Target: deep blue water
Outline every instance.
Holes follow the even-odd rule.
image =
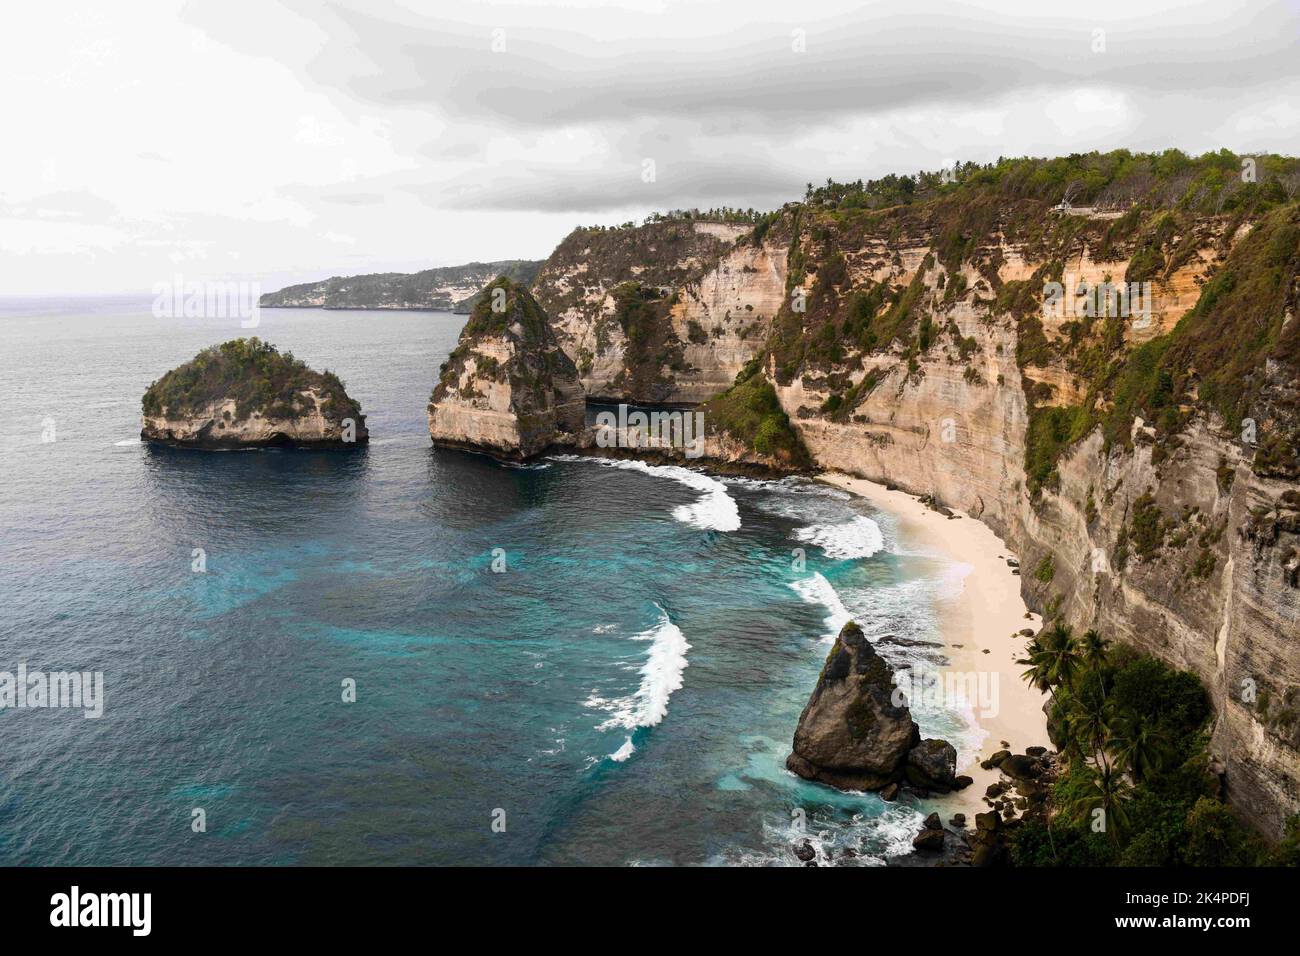
[[[97,721],[70,710],[0,710],[0,864],[787,863],[795,809],[825,843],[860,847],[869,863],[908,849],[923,805],[885,805],[872,795],[843,795],[797,780],[783,769],[795,723],[827,652],[826,635],[851,611],[869,631],[935,639],[933,596],[947,572],[941,560],[908,553],[886,518],[837,490],[803,481],[718,480],[670,469],[563,459],[522,468],[429,446],[424,410],[439,365],[453,346],[464,317],[447,314],[266,310],[256,334],[343,378],[369,418],[371,446],[354,452],[267,451],[207,453],[139,445],[139,397],[151,381],[207,345],[246,333],[227,320],[155,320],[145,299],[0,302],[0,441],[5,471],[0,493],[0,669],[103,670],[105,714]],[[919,714],[924,733],[957,737],[960,721],[951,714]],[[207,833],[191,832],[193,809],[206,811]],[[206,552],[206,574],[191,570],[194,548]],[[342,702],[343,680],[356,681],[357,702]],[[792,548],[806,548],[807,568],[792,567]],[[505,833],[492,831],[495,810],[505,810]]]

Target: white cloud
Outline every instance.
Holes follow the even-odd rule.
[[[450,5],[432,0],[342,0],[327,6],[296,0],[247,6],[207,0],[111,6],[83,0],[16,7],[0,37],[0,83],[6,91],[6,150],[0,152],[0,293],[146,290],[182,263],[192,278],[262,278],[264,286],[334,274],[419,268],[474,259],[544,256],[577,223],[616,222],[675,205],[776,205],[829,176],[847,179],[1023,154],[1049,155],[1114,147],[1300,151],[1297,10],[1287,3],[1245,5],[1243,0],[1102,0],[1072,9],[1023,0],[946,4],[926,0],[763,2],[505,2]],[[807,30],[808,53],[790,51],[790,29]],[[507,53],[490,52],[491,30],[506,29]],[[1106,29],[1106,54],[1088,48],[1096,27]],[[657,162],[655,184],[639,178],[646,156]]]

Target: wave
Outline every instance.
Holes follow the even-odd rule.
[[[631,736],[628,736],[622,746],[608,757],[615,762],[624,762],[634,753],[636,749]]]
[[[608,712],[613,715],[597,726],[598,731],[620,728],[633,732],[658,725],[667,715],[670,696],[683,685],[683,671],[688,666],[687,653],[691,647],[680,628],[671,621],[666,611],[660,606],[660,618],[655,626],[637,635],[632,639],[650,642],[649,654],[640,670],[641,680],[636,692],[626,697],[606,700],[593,693],[584,704],[588,708]],[[624,744],[609,758],[617,762],[625,761],[636,750],[630,734]]]
[[[573,455],[555,455],[554,460],[592,462],[608,467],[639,472],[657,477],[670,478],[703,494],[694,504],[675,507],[672,513],[677,520],[703,530],[722,531],[734,531],[742,527],[737,502],[728,493],[724,483],[703,473],[679,466],[650,464],[634,459],[612,459]]]
[[[873,519],[863,516],[858,516],[847,522],[835,524],[823,524],[800,528],[794,532],[796,538],[821,548],[829,557],[839,559],[857,559],[870,557],[884,548],[884,540],[880,527]]]
[[[923,820],[923,814],[913,807],[895,803],[881,805],[879,812],[872,815],[854,813],[847,820],[841,815],[828,815],[814,811],[804,825],[774,821],[765,817],[762,823],[762,846],[758,848],[731,849],[718,852],[707,861],[709,865],[765,867],[800,867],[804,865],[793,853],[795,847],[807,843],[816,851],[818,866],[859,867],[887,866],[889,859],[913,853],[912,841]],[[879,805],[874,796],[868,799],[873,806]]]
[[[809,577],[792,582],[788,585],[807,603],[821,606],[829,612],[824,620],[828,632],[822,637],[825,643],[832,643],[840,630],[852,617],[835,590],[824,576],[817,571]]]

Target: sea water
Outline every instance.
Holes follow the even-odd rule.
[[[790,845],[806,838],[830,850],[836,863],[877,864],[907,851],[927,804],[836,792],[798,779],[783,769],[795,727],[836,630],[853,617],[894,664],[943,661],[935,605],[952,576],[945,559],[910,552],[887,517],[840,490],[805,480],[724,479],[691,468],[558,456],[520,467],[429,446],[425,414],[430,391],[465,318],[445,313],[264,310],[256,330],[219,320],[153,318],[147,298],[0,301],[3,483],[0,487],[0,667],[104,673],[102,717],[55,709],[0,710],[0,864],[796,864]],[[369,418],[370,446],[347,452],[272,450],[202,453],[140,444],[139,398],[151,382],[207,345],[252,333],[342,378]],[[947,736],[968,754],[980,743],[962,713],[919,711],[923,734]]]

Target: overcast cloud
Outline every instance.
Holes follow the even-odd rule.
[[[145,290],[171,277],[260,279],[266,289],[332,274],[415,269],[479,259],[542,257],[575,225],[638,218],[655,209],[725,204],[766,209],[801,195],[805,182],[868,177],[1007,155],[1050,155],[1117,148],[1300,152],[1300,1],[1103,0],[1062,8],[1047,2],[622,2],[246,2],[178,1],[143,4],[51,3],[9,10],[0,48],[6,148],[0,154],[0,294]]]

